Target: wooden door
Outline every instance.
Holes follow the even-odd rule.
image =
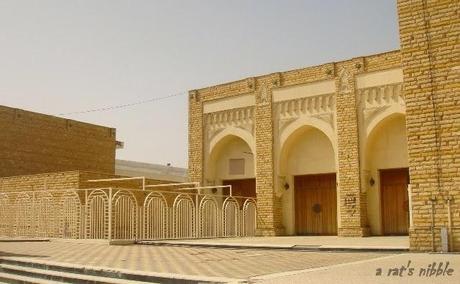
[[[408,168],[402,169],[380,170],[380,180],[381,202],[382,230],[384,235],[408,235],[409,219],[408,195],[407,188],[409,180]]]
[[[297,235],[337,235],[337,204],[336,181],[336,176],[334,172],[333,174],[324,174],[312,175],[296,176],[294,180],[295,184],[295,226]]]
[[[223,185],[231,185],[232,187],[232,195],[235,196],[252,197],[256,198],[256,185],[255,180],[256,179],[252,178],[251,179],[229,180],[225,180],[223,181]],[[229,194],[229,190],[225,189],[223,194],[228,195]]]

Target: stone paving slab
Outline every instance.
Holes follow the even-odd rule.
[[[78,241],[53,240],[45,243],[28,242],[20,243],[0,243],[0,256],[18,257],[92,266],[101,266],[122,269],[186,275],[197,275],[246,279],[257,276],[296,270],[310,269],[382,257],[392,255],[388,253],[335,252],[331,253],[317,252],[272,250],[246,249],[212,248],[134,245],[126,246],[111,246],[105,243]]]

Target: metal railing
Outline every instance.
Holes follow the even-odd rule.
[[[254,236],[256,231],[256,200],[250,197],[232,196],[231,187],[228,195],[213,194],[211,189],[230,186],[198,187],[177,188],[172,190],[164,189],[162,184],[155,186],[146,186],[142,189],[107,188],[25,191],[0,193],[0,236],[13,237],[96,239],[152,240]]]

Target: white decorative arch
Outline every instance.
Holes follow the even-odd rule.
[[[116,239],[136,239],[136,227],[137,213],[138,209],[136,199],[134,195],[131,191],[125,190],[119,190],[113,195],[112,202],[112,232],[112,237]]]
[[[326,135],[329,139],[333,148],[335,155],[337,151],[336,135],[331,125],[325,121],[314,117],[300,117],[294,121],[284,128],[280,135],[280,152],[282,152],[284,148],[286,142],[292,134],[301,128],[307,126],[315,128],[319,130]]]
[[[209,151],[208,154],[210,155],[217,144],[221,141],[228,136],[235,136],[242,139],[244,141],[245,141],[250,148],[253,154],[255,155],[255,140],[252,134],[248,131],[240,128],[234,127],[228,127],[223,130],[213,137],[209,143],[209,148],[208,146]]]
[[[143,233],[144,239],[163,239],[167,238],[171,236],[170,219],[170,213],[168,205],[167,200],[163,194],[157,192],[151,191],[146,197],[144,203],[144,213],[143,223],[144,229]]]
[[[405,106],[398,104],[393,104],[384,110],[384,111],[380,112],[374,116],[366,123],[365,132],[367,139],[377,125],[382,121],[387,118],[395,114],[400,114],[405,116],[406,112]]]

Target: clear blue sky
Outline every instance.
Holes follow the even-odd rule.
[[[309,66],[398,49],[399,41],[396,5],[396,0],[375,0],[235,1],[217,1],[91,0],[87,1],[37,0],[0,0],[0,104],[53,115],[139,101],[257,75]],[[176,166],[187,166],[187,96],[183,95],[166,100],[113,111],[64,116],[68,118],[117,128],[117,139],[125,142],[126,148],[117,152],[117,158],[165,164],[169,162]]]

